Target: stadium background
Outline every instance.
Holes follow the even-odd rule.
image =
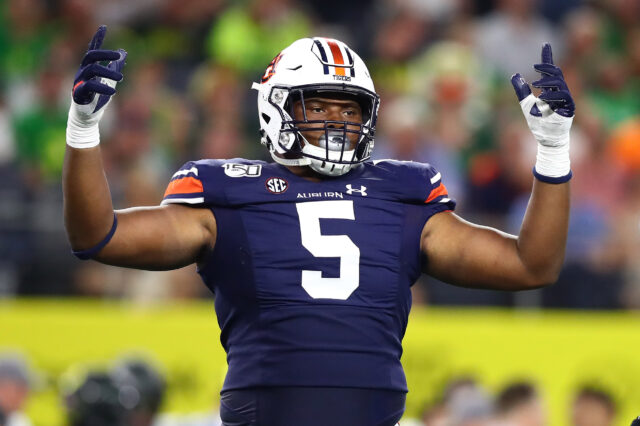
[[[578,110],[572,131],[572,214],[565,269],[555,287],[516,294],[455,288],[425,278],[414,286],[414,307],[404,357],[411,389],[407,414],[416,417],[437,397],[447,379],[471,373],[493,394],[512,379],[525,378],[535,381],[549,406],[553,425],[567,424],[572,393],[586,381],[611,393],[619,406],[618,425],[640,414],[640,393],[633,385],[640,382],[640,325],[635,311],[640,307],[640,4],[637,0],[375,0],[325,1],[265,0],[115,0],[96,2],[77,0],[5,0],[0,3],[0,311],[0,348],[23,353],[38,378],[26,410],[36,425],[60,425],[63,409],[56,395],[65,372],[77,364],[104,364],[130,349],[146,351],[163,365],[170,382],[166,411],[206,410],[214,405],[225,368],[211,302],[193,267],[166,273],[130,271],[73,259],[62,226],[60,174],[71,83],[87,44],[99,24],[109,25],[105,48],[124,48],[129,52],[124,80],[101,125],[102,150],[116,208],[157,204],[172,173],[186,160],[200,158],[265,157],[266,151],[258,144],[255,93],[248,89],[279,50],[297,38],[316,34],[341,39],[362,55],[369,66],[382,102],[374,157],[429,161],[441,171],[450,194],[458,200],[458,212],[469,220],[517,233],[530,189],[535,147],[509,83],[509,76],[517,71],[533,82],[542,42],[550,41],[572,91]]]

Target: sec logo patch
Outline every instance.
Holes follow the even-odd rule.
[[[288,183],[286,180],[279,178],[273,177],[268,179],[265,183],[265,185],[268,191],[274,194],[280,194],[285,192],[288,188]]]

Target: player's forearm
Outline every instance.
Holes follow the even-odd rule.
[[[122,70],[128,53],[121,49],[116,51],[101,49],[106,32],[106,26],[100,26],[91,41],[74,80],[66,131],[66,140],[67,144],[63,172],[64,215],[67,234],[76,255],[83,259],[93,258],[113,237],[117,223],[114,218],[112,202],[102,163],[100,148],[99,122],[115,91],[116,82],[123,80]]]
[[[538,151],[533,172],[535,176],[532,194],[517,242],[518,254],[525,267],[533,276],[537,285],[551,284],[556,281],[563,263],[569,220],[569,181],[572,176],[570,165],[570,130],[575,113],[575,104],[560,68],[554,64],[551,46],[546,42],[541,51],[541,63],[534,65],[534,69],[542,76],[531,84],[542,90],[538,97],[534,96],[527,82],[518,74],[513,75],[511,81],[528,125],[538,144]]]
[[[74,250],[83,250],[94,246],[106,236],[113,225],[113,210],[112,201],[106,177],[103,169],[101,153],[99,145],[93,148],[77,149],[67,146],[65,156],[63,172],[64,218],[68,238]]]
[[[570,186],[569,182],[562,184],[549,184],[534,179],[532,194],[523,221],[517,243],[519,256],[529,274],[534,286],[540,286],[554,283],[557,279],[563,264],[569,222],[570,198]]]

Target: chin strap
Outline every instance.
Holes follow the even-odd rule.
[[[311,164],[311,159],[305,157],[296,159],[286,159],[279,156],[274,152],[270,152],[272,157],[277,163],[287,166],[307,166]]]

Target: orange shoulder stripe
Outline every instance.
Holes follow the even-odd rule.
[[[164,197],[174,194],[183,194],[198,193],[203,192],[203,187],[202,183],[199,179],[192,177],[185,177],[171,181],[167,188],[165,192]]]
[[[447,191],[445,185],[441,182],[439,186],[433,189],[424,203],[428,203],[434,199],[441,196],[448,196]]]

